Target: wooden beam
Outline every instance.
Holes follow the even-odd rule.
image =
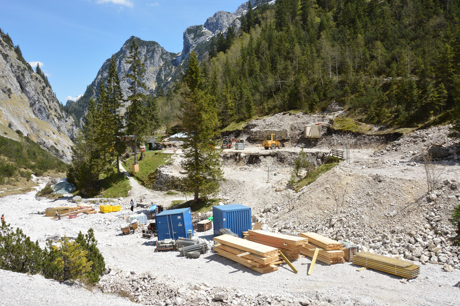
[[[311,275],[312,272],[317,258],[319,251],[319,249],[316,249],[311,263],[310,267],[308,271],[308,275]]]

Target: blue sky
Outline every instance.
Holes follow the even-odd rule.
[[[42,69],[48,76],[50,83],[60,102],[65,104],[68,96],[75,97],[82,94],[93,80],[105,60],[118,51],[126,40],[133,35],[145,40],[156,41],[169,52],[181,52],[183,44],[182,36],[184,30],[191,25],[204,24],[207,18],[220,10],[233,12],[246,0],[49,0],[0,0],[0,28],[11,37],[15,45],[19,45],[27,62],[39,62]]]

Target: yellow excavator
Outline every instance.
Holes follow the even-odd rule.
[[[262,144],[265,149],[267,150],[271,148],[272,149],[278,148],[279,149],[283,147],[283,144],[280,142],[276,140],[276,138],[275,134],[268,134],[266,140],[264,140]]]

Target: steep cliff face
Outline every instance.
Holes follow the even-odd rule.
[[[146,84],[147,90],[144,94],[154,93],[158,88],[167,88],[172,84],[177,65],[172,62],[179,55],[167,51],[156,42],[152,41],[145,41],[133,36],[126,41],[122,47],[114,56],[116,63],[123,93],[125,97],[129,94],[128,89],[129,85],[125,77],[130,68],[130,64],[126,63],[129,53],[129,49],[133,39],[139,47],[139,55],[145,67],[144,83]],[[101,81],[107,79],[111,57],[104,62],[92,84],[88,86],[84,95],[76,102],[67,104],[66,108],[79,119],[83,117],[86,111],[90,98],[96,98]]]
[[[30,65],[16,52],[10,37],[1,32],[0,37],[0,123],[3,127],[3,134],[8,135],[6,128],[21,132],[61,159],[67,162],[71,161],[71,154],[72,138],[76,137],[77,127],[73,118],[64,112],[64,109],[55,96],[51,88],[42,76],[34,72]]]
[[[196,25],[188,27],[184,32],[183,37],[183,51],[177,54],[167,51],[156,42],[152,41],[144,41],[136,37],[132,37],[126,41],[120,50],[115,55],[119,74],[124,95],[127,95],[128,82],[123,78],[129,70],[130,65],[125,62],[129,54],[129,46],[134,38],[139,46],[140,56],[145,66],[146,70],[144,81],[148,89],[146,93],[155,94],[160,87],[163,90],[167,93],[173,82],[183,69],[183,65],[187,60],[192,51],[196,51],[200,57],[209,50],[210,41],[212,36],[220,32],[226,32],[229,26],[233,25],[237,30],[240,26],[239,17],[247,10],[249,2],[244,2],[236,11],[232,13],[221,11],[215,13],[212,17],[208,18],[204,25]],[[99,87],[100,81],[107,78],[110,59],[107,59],[102,66],[93,82],[88,87],[84,95],[76,102],[68,103],[66,107],[79,121],[83,117],[87,109],[90,98],[95,98]],[[252,0],[253,7],[256,5],[257,0]]]

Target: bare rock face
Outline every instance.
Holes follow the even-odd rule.
[[[204,25],[204,27],[210,31],[214,34],[218,32],[225,32],[229,26],[231,26],[236,17],[235,14],[223,11],[218,11],[220,12],[216,12],[213,16],[208,18]]]
[[[5,132],[8,128],[19,132],[36,142],[62,160],[70,163],[71,155],[72,138],[76,137],[77,127],[73,118],[64,112],[64,109],[55,96],[51,88],[39,74],[35,73],[31,66],[15,52],[13,44],[6,35],[0,33],[0,124],[5,126]]]
[[[249,1],[245,2],[233,13],[222,11],[216,12],[213,16],[208,18],[204,25],[193,25],[187,28],[183,34],[183,50],[179,53],[168,52],[156,42],[152,41],[145,41],[133,36],[127,40],[120,50],[115,55],[119,75],[124,96],[128,94],[128,84],[124,77],[129,70],[130,65],[125,62],[129,54],[129,46],[134,39],[139,46],[140,57],[146,68],[146,73],[144,79],[147,89],[146,94],[155,94],[160,87],[166,94],[171,87],[174,80],[178,73],[184,69],[182,66],[189,56],[192,51],[196,51],[199,57],[203,56],[208,51],[212,36],[216,35],[220,32],[225,33],[230,25],[236,29],[240,29],[240,22],[237,18],[247,11]],[[110,59],[107,59],[102,66],[93,82],[88,87],[84,95],[76,102],[67,103],[68,110],[79,120],[85,115],[90,98],[96,97],[101,80],[106,79],[108,74]],[[257,0],[251,0],[253,7],[256,5]]]
[[[129,72],[130,66],[126,61],[130,54],[130,45],[134,39],[139,47],[139,56],[145,67],[144,82],[147,87],[146,91],[142,90],[146,94],[154,93],[159,88],[168,88],[173,82],[177,66],[174,61],[178,54],[166,51],[161,45],[154,41],[144,41],[132,35],[124,44],[121,48],[114,56],[116,63],[123,94],[125,98],[129,93],[128,89],[129,85],[124,76]],[[101,81],[107,79],[111,57],[104,62],[94,81],[88,87],[84,95],[76,102],[68,105],[69,110],[80,120],[85,115],[90,98],[96,98]],[[124,114],[124,109],[120,111]]]

